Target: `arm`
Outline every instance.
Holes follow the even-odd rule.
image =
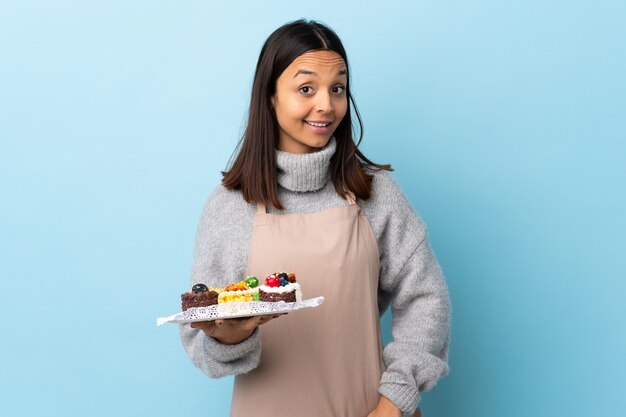
[[[384,348],[383,355],[387,368],[381,379],[380,393],[393,401],[402,411],[412,413],[420,400],[420,392],[427,391],[434,387],[438,380],[448,373],[447,357],[448,353],[450,325],[450,303],[446,283],[427,239],[424,237],[404,264],[395,275],[389,278],[382,290],[388,292],[392,299],[392,332],[393,340]]]
[[[404,412],[413,413],[420,399],[419,393],[431,389],[441,377],[448,373],[447,359],[450,327],[450,302],[444,277],[427,238],[426,226],[414,209],[399,186],[391,176],[383,172],[376,175],[374,181],[374,198],[369,214],[378,240],[381,262],[378,296],[379,309],[381,316],[391,304],[392,311],[392,341],[385,347],[383,354],[386,370],[382,376],[379,392]]]
[[[241,204],[239,199],[218,186],[205,203],[197,229],[194,250],[192,274],[190,286],[198,283],[218,287],[224,286],[228,277],[244,275],[246,260],[237,258],[242,253],[247,253],[243,250],[249,239],[246,227],[251,227],[250,220],[247,216],[246,206]],[[248,372],[258,366],[261,350],[259,329],[254,326],[254,331],[248,332],[240,343],[220,343],[218,339],[225,341],[217,335],[212,338],[210,328],[202,325],[180,324],[179,331],[183,347],[195,366],[209,376],[214,378]],[[222,219],[227,213],[230,221]],[[241,212],[241,216],[233,215]],[[233,245],[243,245],[238,247]]]
[[[261,347],[259,329],[255,329],[249,338],[238,344],[230,345],[222,344],[213,338],[207,335],[199,328],[193,328],[188,324],[180,324],[180,334],[183,345],[188,355],[196,367],[200,369],[209,376],[215,378],[230,375],[234,375],[248,372],[257,367],[260,360]]]

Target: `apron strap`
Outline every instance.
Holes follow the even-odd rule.
[[[357,201],[356,197],[352,191],[348,190],[346,191],[349,204],[351,206],[353,205],[357,207],[358,214],[360,215],[362,213],[362,209],[360,205],[357,202]]]

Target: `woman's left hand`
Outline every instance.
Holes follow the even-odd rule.
[[[381,395],[377,407],[366,417],[402,417],[402,411],[396,407],[395,404],[385,397]]]

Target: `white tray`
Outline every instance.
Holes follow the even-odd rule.
[[[298,302],[268,302],[258,301],[229,303],[213,305],[206,307],[194,307],[182,312],[166,317],[156,318],[157,326],[170,322],[173,323],[188,323],[202,321],[212,321],[218,319],[248,317],[263,315],[269,315],[289,312],[305,308],[317,307],[323,303],[324,297],[320,296],[315,298],[305,300]]]

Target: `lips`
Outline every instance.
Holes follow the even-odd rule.
[[[304,120],[304,122],[312,126],[319,127],[325,127],[331,124],[333,122],[327,121],[310,121]]]

